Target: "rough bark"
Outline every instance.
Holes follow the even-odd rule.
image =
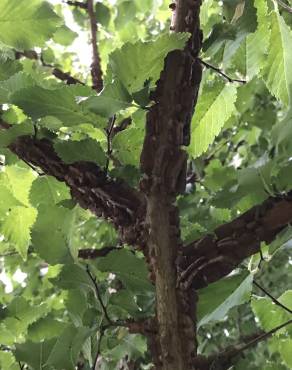
[[[103,88],[103,79],[101,65],[101,61],[98,49],[97,38],[97,34],[98,30],[93,0],[88,0],[87,3],[87,10],[89,17],[90,23],[91,37],[92,53],[91,76],[92,76],[93,88],[99,93]]]
[[[69,186],[72,196],[80,206],[91,211],[96,216],[111,220],[119,232],[121,240],[125,243],[137,245],[143,245],[143,234],[140,230],[145,211],[144,198],[138,192],[128,186],[125,182],[108,178],[105,172],[95,164],[91,162],[76,162],[69,164],[64,163],[57,155],[54,150],[52,143],[47,139],[38,140],[28,136],[18,137],[9,147],[19,158],[37,167],[41,168],[44,173],[64,182]]]
[[[190,1],[178,0],[171,6],[174,12],[171,29],[176,32],[190,32],[191,36],[185,50],[170,52],[165,61],[165,65],[153,97],[155,104],[147,115],[146,132],[141,158],[141,168],[144,175],[140,185],[146,197],[147,205],[146,223],[148,228],[147,250],[149,254],[148,261],[155,281],[157,321],[159,330],[156,342],[159,348],[160,358],[155,365],[157,369],[170,370],[180,370],[193,369],[193,361],[196,351],[195,328],[195,321],[194,317],[196,298],[193,294],[177,289],[177,274],[175,262],[181,242],[179,232],[179,217],[177,208],[174,204],[176,196],[185,189],[187,155],[185,151],[181,149],[181,145],[188,145],[190,140],[190,123],[196,101],[202,73],[200,63],[193,57],[198,55],[201,45],[201,32],[199,26],[199,13],[201,2],[196,0]]]
[[[229,223],[219,226],[214,232],[182,248],[181,255],[178,259],[178,267],[180,271],[179,283],[182,288],[201,288],[224,277],[237,267],[244,259],[260,251],[261,242],[271,243],[276,237],[292,220],[292,191],[285,196],[269,198],[261,204],[254,207]]]

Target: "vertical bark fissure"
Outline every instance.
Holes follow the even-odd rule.
[[[189,32],[191,36],[184,50],[177,50],[170,53],[165,60],[165,65],[153,97],[155,104],[147,115],[146,134],[141,157],[141,167],[143,175],[140,185],[146,196],[147,202],[146,224],[148,228],[148,239],[147,244],[149,256],[149,262],[156,288],[156,312],[158,327],[157,341],[161,357],[155,362],[156,369],[171,370],[185,370],[194,368],[194,358],[196,351],[195,326],[195,312],[196,296],[178,289],[177,282],[176,260],[181,246],[178,210],[174,203],[177,195],[185,190],[187,155],[181,146],[190,144],[190,124],[197,98],[202,73],[200,62],[193,57],[198,55],[201,45],[201,32],[199,26],[199,13],[201,0],[178,0],[170,6],[173,10],[173,16],[171,29],[175,32]]]

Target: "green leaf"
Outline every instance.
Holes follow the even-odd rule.
[[[279,347],[279,351],[284,362],[289,369],[291,369],[292,367],[292,350],[291,352],[292,346],[292,338],[288,338],[290,339],[281,340],[280,343]]]
[[[16,206],[21,206],[22,204],[13,194],[9,188],[4,184],[1,184],[0,182],[0,195],[1,193],[0,202],[0,218],[5,217],[6,217],[7,213],[8,210]]]
[[[136,8],[135,4],[132,0],[130,1],[124,1],[117,6],[117,15],[115,19],[115,25],[117,29],[119,29],[125,26],[128,22],[132,21],[136,14]]]
[[[18,61],[9,61],[11,60],[7,61],[2,63],[0,63],[0,81],[2,81],[6,80],[12,76],[13,75],[22,70],[22,66],[20,62]]]
[[[198,319],[199,319],[198,326],[199,327],[211,322],[223,320],[230,309],[234,307],[242,304],[249,300],[252,288],[253,275],[243,274],[232,276],[211,284],[207,287],[199,290]]]
[[[278,14],[280,13],[274,11],[270,16],[271,20],[271,35],[270,46],[268,50],[268,55],[266,61],[266,65],[262,73],[266,84],[271,93],[286,106],[291,102],[292,77],[290,71],[292,63],[292,51],[291,47],[292,41],[292,34],[290,29],[286,24],[283,18]]]
[[[97,268],[101,271],[106,272],[111,272],[117,275],[120,280],[128,287],[128,289],[134,292],[145,292],[152,291],[153,287],[148,279],[148,274],[146,266],[144,260],[137,258],[134,254],[129,251],[125,250],[118,251],[114,251],[110,253],[105,257],[98,260],[96,263]]]
[[[77,362],[78,356],[82,348],[82,346],[86,340],[92,333],[90,329],[83,327],[76,328],[72,326],[69,326],[56,341],[52,348],[45,364],[50,367],[60,370],[66,369],[67,370],[74,370]]]
[[[87,161],[96,163],[100,166],[104,166],[106,162],[106,157],[104,152],[100,144],[96,140],[90,139],[79,141],[58,141],[54,146],[55,149],[59,157],[66,163],[72,163],[78,161]]]
[[[35,177],[30,169],[26,169],[16,165],[12,166],[5,166],[5,172],[0,173],[0,183],[8,187],[11,191],[14,197],[20,202],[24,205],[28,206],[30,205],[29,200],[29,194],[32,183]]]
[[[259,73],[259,72],[263,67],[265,63],[267,51],[269,46],[270,36],[270,24],[268,14],[268,6],[265,0],[255,0],[254,4],[257,9],[257,21],[258,25],[257,29],[254,33],[247,36],[246,43],[246,62],[247,74],[250,80]]]
[[[93,283],[86,271],[81,267],[76,264],[68,264],[63,267],[58,277],[55,282],[58,286],[64,289],[80,289],[81,291],[86,290],[91,290],[95,293],[95,288]]]
[[[108,84],[104,89],[99,96],[93,96],[86,100],[83,104],[86,108],[95,113],[103,117],[109,118],[119,111],[127,108],[131,106],[132,98],[128,92],[119,80],[117,80],[112,83]]]
[[[235,105],[237,94],[237,90],[234,85],[221,83],[217,83],[217,84],[205,87],[199,99],[192,122],[192,136],[190,148],[190,152],[194,158],[199,156],[206,151],[215,138],[220,132],[226,122],[236,110]]]
[[[37,210],[31,207],[27,207],[17,206],[12,209],[8,214],[1,227],[1,231],[6,238],[13,244],[24,260],[27,256],[27,252],[29,245],[31,237],[30,235],[32,227],[36,220],[37,214]]]
[[[50,176],[41,176],[36,179],[33,183],[31,188],[29,197],[32,204],[37,207],[41,204],[53,205],[58,203],[65,199],[71,199],[69,188],[62,182],[60,182],[54,178]]]
[[[110,21],[111,17],[111,13],[110,9],[101,2],[97,2],[95,6],[96,21],[102,25],[102,26],[107,27]]]
[[[0,342],[8,345],[20,341],[25,336],[28,326],[30,325],[42,317],[46,316],[51,309],[46,303],[41,303],[43,304],[33,306],[26,300],[22,297],[16,297],[10,302],[5,311],[5,318],[1,321],[0,328]]]
[[[4,81],[0,83],[0,103],[11,103],[11,95],[18,91],[35,85],[36,83],[30,75],[24,72],[18,72],[7,80]]]
[[[254,297],[251,302],[251,306],[253,311],[255,315],[259,320],[260,325],[265,331],[269,331],[282,324],[289,320],[291,315],[281,307],[276,305],[268,298],[258,297]],[[290,309],[292,309],[292,290],[289,290],[284,293],[278,298],[279,301]],[[286,331],[286,328],[285,328],[278,332],[277,331],[277,335]]]
[[[58,336],[62,333],[65,328],[66,324],[53,318],[53,315],[49,315],[45,317],[44,317],[30,325],[28,329],[28,336],[32,341],[37,343],[42,341],[51,339]]]
[[[58,28],[53,38],[54,42],[58,43],[64,46],[70,46],[78,35],[77,33],[73,31],[69,28],[67,26],[63,25],[62,27]]]
[[[28,2],[25,0],[1,0],[0,7],[0,41],[18,50],[28,50],[37,46],[43,46],[46,41],[52,36],[57,27],[61,23],[61,19],[54,13],[48,3],[40,0],[31,0]]]
[[[93,290],[92,282],[86,281],[85,279],[81,279],[81,284],[77,282],[78,289],[71,289],[68,291],[68,295],[65,304],[65,306],[68,311],[73,322],[77,326],[81,326],[82,322],[82,318],[84,313],[88,307],[88,303],[87,301],[88,297],[87,292],[89,289]],[[64,271],[65,267],[61,273],[59,277],[59,281],[63,284],[63,283],[60,277],[64,277],[66,282],[65,281],[66,289],[70,287],[75,285],[73,281],[70,282],[70,272],[68,269]]]
[[[17,366],[19,370],[19,366],[14,363],[16,362],[16,361],[12,353],[8,352],[1,351],[0,354],[0,367],[1,369],[10,370],[17,370]]]
[[[34,343],[30,341],[20,344],[16,344],[16,348],[14,353],[17,360],[25,363],[32,367],[33,370],[43,370],[46,362],[49,356],[56,341],[57,340],[53,339],[49,341],[45,341],[38,343]]]
[[[0,140],[0,147],[8,147],[11,143],[15,141],[15,139],[19,136],[28,135],[32,135],[33,133],[33,126],[31,122],[26,121],[22,124],[18,125],[14,125],[10,128],[1,133]]]
[[[40,256],[42,258],[52,265],[60,263],[68,263],[72,262],[71,249],[72,240],[71,239],[71,234],[73,230],[75,218],[75,211],[66,208],[53,205],[41,204],[38,208],[38,216],[32,232],[32,242],[36,251]]]
[[[160,73],[163,67],[164,59],[169,52],[176,49],[182,49],[189,37],[189,34],[185,33],[174,33],[169,35],[165,34],[159,37],[155,41],[147,42],[138,41],[135,44],[127,43],[120,49],[114,51],[110,56],[109,66],[114,75],[118,77],[127,90],[131,93],[141,90],[143,87],[145,81],[149,79],[152,81],[152,86],[158,80]]]
[[[34,120],[47,116],[54,116],[63,122],[64,126],[70,126],[85,123],[96,123],[96,117],[85,111],[80,104],[77,104],[77,96],[75,95],[76,91],[74,87],[65,86],[55,90],[49,90],[36,86],[34,87],[28,88],[18,91],[11,96],[11,102],[19,107]]]
[[[140,157],[141,152],[144,139],[145,125],[145,111],[139,110],[132,116],[133,121],[130,127],[120,132],[114,136],[112,143],[114,154],[122,164],[126,165],[131,165],[139,167]]]

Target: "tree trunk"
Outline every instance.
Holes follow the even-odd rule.
[[[195,295],[188,291],[178,289],[176,262],[181,246],[178,208],[174,204],[177,195],[185,190],[187,155],[181,148],[182,145],[188,145],[190,141],[190,123],[197,97],[202,73],[200,64],[197,58],[201,45],[201,34],[199,26],[199,12],[201,1],[177,0],[175,4],[171,4],[174,11],[171,29],[176,32],[190,32],[190,38],[185,49],[181,51],[173,51],[166,58],[165,65],[153,97],[155,103],[147,116],[146,134],[141,159],[141,166],[144,176],[140,185],[145,194],[147,206],[146,223],[148,230],[148,238],[147,242],[148,260],[156,288],[156,315],[158,327],[158,333],[155,342],[158,347],[159,358],[155,358],[155,365],[157,369],[170,370],[181,370],[194,369],[194,358],[196,353],[195,322]]]

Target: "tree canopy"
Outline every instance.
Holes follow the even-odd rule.
[[[93,0],[82,1],[0,0],[0,369],[7,370],[112,370],[116,369],[197,370],[283,370],[292,369],[292,227],[292,10],[292,0],[177,0],[171,3],[166,0]]]

